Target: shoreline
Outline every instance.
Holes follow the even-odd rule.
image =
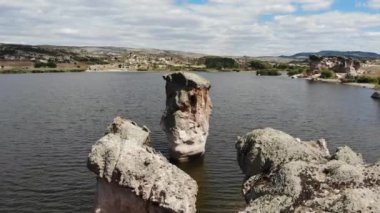
[[[319,78],[315,79],[306,78],[304,79],[310,81],[315,82],[328,83],[333,84],[337,84],[350,86],[363,88],[368,89],[375,89],[376,86],[374,84],[366,83],[342,83],[340,80],[336,79],[323,79]]]
[[[31,70],[0,70],[0,74],[27,74],[50,73],[151,73],[156,72],[161,73],[174,72],[176,71],[158,70],[143,71],[133,70],[110,69],[108,70],[100,70],[94,71],[96,70],[72,69],[33,69]],[[368,83],[343,83],[337,79],[305,78],[296,78],[299,79],[303,79],[308,81],[315,82],[335,84],[357,87],[374,90],[376,89],[376,85]],[[218,73],[229,72],[244,73],[253,73],[257,71],[239,71],[227,70],[223,71],[217,70],[202,70],[200,71],[184,71],[187,72],[195,72]]]
[[[0,70],[0,75],[3,74],[30,74],[47,73],[73,73],[84,72],[87,70],[81,69],[57,69],[53,68],[51,69],[31,69],[11,70]]]
[[[172,70],[145,70],[141,71],[135,70],[130,70],[112,69],[108,69],[106,70],[86,70],[83,72],[92,73],[116,73],[114,72],[121,73],[126,73],[145,72],[196,72],[194,73],[199,72],[215,73],[232,72],[239,72],[243,73],[244,72],[248,73],[257,72],[249,70],[247,71],[238,70],[240,71],[228,70],[216,70],[212,69],[196,70],[182,70],[178,71]]]

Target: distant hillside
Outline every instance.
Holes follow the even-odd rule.
[[[0,73],[24,73],[37,72],[86,71],[181,71],[201,71],[208,69],[228,70],[246,67],[247,61],[239,58],[225,58],[213,57],[203,54],[180,51],[143,48],[110,47],[72,46],[36,45],[8,44],[0,44]]]
[[[143,54],[148,55],[158,55],[162,56],[169,55],[173,55],[185,57],[201,57],[206,55],[204,54],[171,50],[165,50],[145,48],[136,48],[116,47],[108,46],[104,47],[100,46],[99,47],[89,46],[65,46],[43,45],[33,45],[11,44],[6,44],[0,43],[0,55],[8,54],[10,55],[25,54],[29,53],[42,54],[54,56],[59,55],[76,55],[100,57],[100,56],[119,55],[119,56],[131,53]]]
[[[380,59],[380,54],[375,53],[371,52],[351,51],[322,51],[318,52],[306,52],[298,53],[294,55],[290,56],[283,56],[287,58],[301,59],[305,59],[309,57],[311,55],[328,56],[332,56],[349,57],[354,58],[373,59]]]

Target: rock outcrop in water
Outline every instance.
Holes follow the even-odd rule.
[[[99,213],[125,213],[134,212],[138,213],[177,212],[191,213],[196,212],[196,205],[197,183],[187,174],[168,162],[165,157],[155,151],[149,144],[149,130],[144,127],[140,127],[132,121],[123,119],[118,116],[108,128],[105,136],[100,139],[93,147],[88,157],[88,168],[97,175],[97,187],[95,208],[94,212]]]
[[[347,76],[354,77],[363,74],[363,70],[361,70],[361,63],[359,60],[350,58],[340,57],[325,56],[323,57],[313,55],[309,57],[310,67],[310,71],[314,74],[319,73],[323,69],[328,69],[332,70],[337,73],[343,73],[347,75]]]
[[[354,152],[348,147],[337,148],[337,152],[330,156],[324,140],[302,142],[283,132],[268,128],[255,130],[238,139],[236,145],[238,162],[246,177],[242,191],[248,205],[243,212],[380,212],[380,161],[372,166],[364,163],[361,155]]]
[[[166,83],[166,109],[161,120],[161,125],[169,140],[170,152],[172,158],[181,161],[185,161],[192,157],[204,154],[205,150],[205,146],[209,131],[209,119],[212,109],[212,105],[209,92],[211,86],[209,81],[195,74],[186,72],[178,72],[164,76]]]
[[[371,97],[374,99],[380,99],[380,91],[375,91]]]

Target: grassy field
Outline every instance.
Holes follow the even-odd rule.
[[[0,61],[0,74],[8,74],[13,73],[11,74],[24,73],[52,73],[73,72],[83,72],[87,70],[88,69],[88,65],[84,64],[73,64],[65,63],[57,64],[57,67],[53,68],[45,67],[41,67],[37,68],[35,67],[33,62],[25,61]]]
[[[50,68],[41,68],[23,69],[19,69],[15,68],[13,69],[2,69],[0,70],[0,74],[6,74],[31,73],[54,73],[73,72],[83,72],[87,69],[80,69],[76,68],[70,69]]]
[[[375,64],[362,68],[366,71],[367,75],[366,73],[367,76],[376,77],[380,77],[380,61],[379,64]]]

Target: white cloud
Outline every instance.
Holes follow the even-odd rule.
[[[367,4],[369,8],[376,9],[380,9],[380,0],[368,0],[368,3]]]
[[[334,2],[335,0],[316,1],[314,0],[302,0],[304,1],[299,1],[303,4],[302,7],[304,10],[308,10],[315,11],[320,10],[329,9]]]
[[[379,22],[380,18],[378,14],[369,14],[356,12],[350,13],[328,11],[334,0],[210,0],[203,4],[176,4],[174,0],[115,0],[111,1],[95,0],[12,0],[0,0],[0,42],[5,41],[18,43],[22,41],[35,44],[90,45],[106,45],[170,49],[226,55],[272,55],[287,54],[300,51],[309,51],[325,49],[360,50],[377,51],[380,46],[380,40],[373,35],[378,35],[380,26]],[[306,15],[296,15],[301,9]],[[263,15],[270,17],[263,20]],[[308,15],[308,11],[312,11],[312,15]],[[276,16],[272,21],[271,15]]]

